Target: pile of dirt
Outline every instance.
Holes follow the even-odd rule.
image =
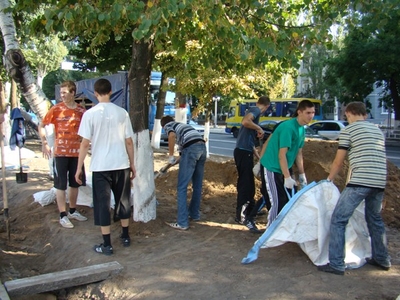
[[[237,171],[233,160],[213,155],[206,161],[201,209],[202,221],[190,224],[190,230],[183,232],[174,230],[165,225],[165,221],[174,221],[176,214],[176,188],[178,167],[174,166],[163,176],[155,180],[158,204],[156,220],[146,223],[132,223],[129,228],[133,242],[130,248],[122,248],[118,242],[119,224],[112,224],[112,242],[114,246],[114,256],[107,257],[93,253],[92,246],[101,241],[100,229],[93,226],[92,208],[79,206],[79,211],[90,219],[86,222],[76,222],[73,230],[61,228],[58,222],[58,211],[55,204],[43,207],[33,201],[32,195],[36,192],[52,188],[52,184],[47,177],[47,161],[41,157],[38,141],[29,140],[26,147],[35,151],[38,157],[30,161],[28,184],[15,184],[15,171],[7,171],[7,185],[9,198],[11,241],[7,240],[4,220],[0,224],[0,277],[2,282],[14,279],[117,260],[125,268],[121,275],[100,283],[53,292],[60,299],[209,299],[215,298],[234,299],[328,298],[333,299],[349,298],[349,291],[343,287],[347,283],[337,276],[319,273],[300,249],[291,243],[260,253],[260,263],[245,267],[239,263],[258,237],[234,222]],[[363,272],[350,271],[351,275],[359,274],[347,284],[352,289],[350,298],[376,299],[381,298],[392,299],[400,293],[398,285],[400,253],[399,231],[400,227],[400,170],[388,162],[388,179],[383,210],[384,221],[388,227],[389,246],[394,266],[389,277],[379,272],[367,273],[373,269],[362,268]],[[326,179],[337,148],[337,142],[307,141],[303,150],[305,170],[309,182]],[[168,156],[165,150],[154,150],[154,169],[158,170],[167,162]],[[341,191],[345,185],[348,164],[345,164],[335,182]],[[265,228],[268,217],[262,216],[257,219],[258,227]],[[296,282],[292,282],[288,291],[288,278],[296,278]]]

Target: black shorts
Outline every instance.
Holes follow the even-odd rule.
[[[67,190],[67,184],[68,182],[70,187],[77,188],[81,185],[78,184],[75,179],[75,174],[77,169],[78,161],[78,157],[54,157],[53,163],[54,171],[54,188],[61,190]],[[81,179],[82,181],[82,186],[86,186],[86,178],[84,166],[82,166],[82,174]]]
[[[130,196],[131,192],[130,169],[127,169],[110,171],[94,172],[92,174],[93,209],[94,213],[94,224],[98,226],[107,226],[111,225],[110,205],[111,199],[111,191],[113,192],[115,203],[114,215],[122,219],[127,219],[131,217],[131,213]]]

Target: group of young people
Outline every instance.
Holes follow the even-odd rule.
[[[263,201],[268,203],[268,228],[289,200],[289,196],[297,187],[297,182],[293,176],[291,169],[295,163],[299,174],[299,181],[300,187],[307,185],[307,180],[304,169],[302,150],[305,138],[305,132],[304,125],[309,124],[313,119],[315,112],[314,104],[308,100],[301,101],[291,119],[278,123],[259,153],[253,142],[264,135],[262,128],[258,125],[260,116],[266,112],[270,104],[270,99],[266,96],[261,96],[255,107],[250,107],[242,121],[234,153],[234,158],[238,172],[237,189],[236,222],[245,225],[252,233],[262,233],[255,224],[254,219]],[[317,268],[322,271],[339,275],[344,275],[345,267],[345,232],[347,223],[360,203],[365,199],[365,217],[371,238],[372,258],[366,258],[367,263],[384,270],[389,270],[391,265],[387,247],[385,228],[381,215],[382,202],[386,183],[386,160],[384,136],[379,128],[365,120],[367,115],[365,104],[361,102],[353,102],[346,106],[345,113],[349,125],[341,131],[339,139],[339,146],[329,174],[326,180],[332,182],[340,170],[347,156],[349,160],[351,176],[339,199],[332,215],[330,227],[329,258],[329,264]],[[255,191],[255,184],[253,172],[254,155],[260,160],[262,185],[261,190],[263,196],[256,204],[254,199]]]
[[[76,208],[78,188],[86,182],[84,160],[91,147],[90,169],[92,174],[94,223],[101,228],[103,243],[93,246],[96,253],[112,255],[111,234],[110,196],[112,190],[115,200],[115,215],[121,222],[121,242],[123,246],[130,246],[129,221],[131,214],[130,192],[131,181],[136,175],[134,160],[133,131],[128,112],[110,101],[112,89],[110,81],[100,78],[94,85],[94,92],[99,103],[87,111],[75,101],[76,87],[73,81],[62,82],[60,89],[61,102],[50,109],[39,126],[43,155],[47,157],[54,156],[54,181],[61,225],[66,228],[74,228],[71,220],[86,221],[86,217],[80,214]],[[279,124],[264,144],[260,152],[256,149],[254,141],[264,135],[264,131],[258,124],[260,116],[264,114],[270,105],[270,98],[262,95],[254,107],[250,108],[243,119],[234,151],[234,159],[238,170],[236,216],[235,221],[248,227],[251,232],[261,233],[253,222],[262,201],[266,201],[269,210],[267,227],[271,224],[289,200],[288,195],[298,185],[291,172],[291,168],[295,163],[299,174],[299,182],[301,186],[307,185],[303,162],[302,150],[305,138],[304,126],[312,121],[315,113],[314,104],[308,100],[301,100],[292,118]],[[341,194],[331,218],[329,252],[329,265],[319,266],[319,270],[339,275],[344,275],[345,228],[356,207],[365,199],[365,215],[371,239],[372,257],[366,259],[367,263],[388,271],[391,265],[387,249],[385,227],[380,214],[386,180],[386,158],[383,135],[380,129],[365,120],[366,108],[362,102],[352,102],[346,106],[345,114],[349,124],[340,134],[338,150],[327,179],[332,182],[342,166],[345,159],[349,157],[351,174],[349,182]],[[189,220],[196,221],[200,219],[200,208],[202,184],[207,153],[204,138],[190,125],[177,122],[170,116],[161,118],[161,124],[168,136],[170,165],[179,163],[177,190],[177,221],[166,224],[175,229],[184,230],[189,229]],[[255,184],[253,172],[254,155],[260,160],[263,197],[255,204]],[[55,141],[53,150],[48,146],[44,126],[53,124],[55,129]],[[191,181],[193,186],[191,202],[187,204],[187,188]],[[66,186],[69,185],[69,209],[66,208]],[[179,158],[174,157],[175,145],[178,145]]]
[[[98,79],[94,85],[94,93],[99,103],[88,111],[82,106],[75,102],[76,86],[74,82],[70,81],[63,82],[60,87],[60,94],[61,102],[51,107],[39,126],[39,134],[42,141],[42,151],[45,158],[53,157],[54,183],[56,190],[56,199],[60,215],[59,223],[65,228],[73,228],[74,226],[71,220],[86,221],[88,218],[79,213],[76,208],[79,186],[86,184],[84,160],[91,146],[91,158],[90,167],[92,178],[94,223],[101,228],[103,243],[94,246],[94,250],[98,253],[109,255],[113,253],[111,238],[110,196],[113,191],[115,201],[115,214],[120,220],[122,229],[120,237],[122,245],[126,247],[130,245],[129,227],[129,219],[131,215],[131,208],[130,197],[131,181],[135,176],[133,137],[133,131],[128,113],[122,108],[114,104],[110,100],[112,89],[111,83],[105,79]],[[49,147],[44,126],[54,124],[55,138],[53,149]],[[67,186],[69,186],[68,194],[69,210],[66,206],[66,194]]]

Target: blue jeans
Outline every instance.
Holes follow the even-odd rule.
[[[390,258],[388,254],[387,247],[385,228],[380,212],[384,193],[382,189],[363,187],[346,187],[341,194],[337,204],[332,215],[330,229],[329,256],[329,264],[335,269],[345,271],[345,234],[346,226],[355,209],[365,198],[365,217],[371,239],[372,257],[381,265],[390,267]]]
[[[207,154],[206,151],[205,143],[195,143],[182,150],[179,164],[179,168],[177,190],[177,200],[178,204],[177,218],[177,222],[180,226],[187,227],[189,226],[188,219],[189,215],[193,219],[200,219],[200,207],[204,169]],[[192,196],[189,206],[187,204],[187,188],[191,180],[193,189]]]

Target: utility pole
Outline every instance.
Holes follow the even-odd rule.
[[[220,97],[218,96],[213,96],[213,98],[212,98],[215,103],[215,107],[214,122],[214,128],[218,127],[217,126],[217,106],[218,102],[220,99]]]

